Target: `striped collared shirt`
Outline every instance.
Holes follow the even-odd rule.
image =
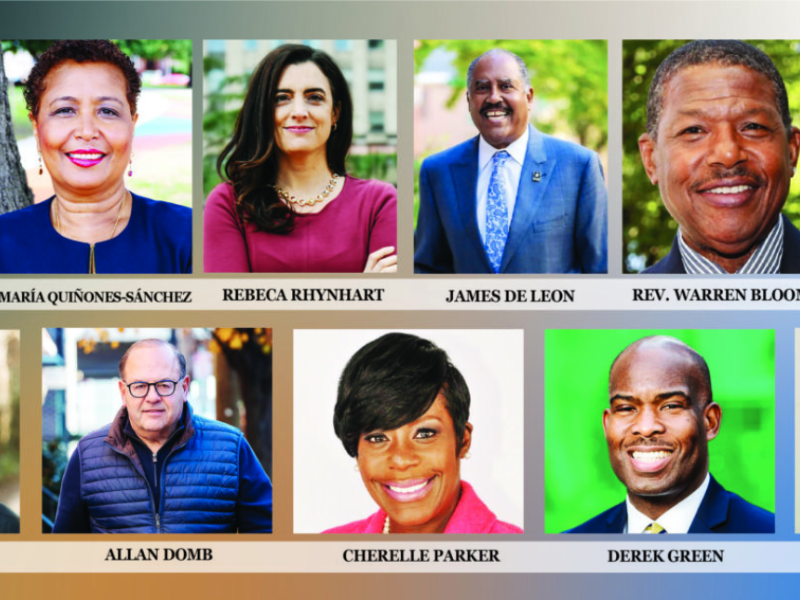
[[[781,216],[776,224],[765,239],[736,274],[779,274],[783,251],[784,228]],[[729,274],[726,270],[688,246],[679,231],[678,242],[683,265],[687,274]]]

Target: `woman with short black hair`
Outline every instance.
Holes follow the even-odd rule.
[[[429,341],[410,334],[389,333],[365,345],[350,359],[341,376],[334,416],[334,429],[349,455],[355,457],[365,487],[381,509],[367,519],[331,529],[327,533],[522,533],[518,527],[498,520],[478,497],[472,487],[460,478],[460,462],[467,454],[471,444],[473,427],[469,420],[470,396],[466,381],[444,351]]]

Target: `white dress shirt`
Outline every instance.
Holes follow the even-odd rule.
[[[508,219],[510,228],[517,196],[518,187],[527,150],[530,132],[527,127],[523,135],[507,147],[501,150],[493,147],[481,136],[479,142],[477,196],[477,222],[482,242],[486,242],[486,222],[487,196],[492,170],[492,159],[496,153],[504,150],[508,152],[510,156],[501,172],[504,179],[504,188],[507,192]]]
[[[638,511],[630,501],[630,495],[626,499],[627,514],[628,518],[625,533],[641,534],[651,523],[656,522],[665,529],[667,534],[676,533],[688,533],[689,530],[708,488],[710,481],[710,476],[708,472],[701,486],[685,499],[654,520]]]

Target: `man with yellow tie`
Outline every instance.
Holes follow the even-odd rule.
[[[627,500],[566,533],[622,533],[643,534],[688,533],[774,533],[774,515],[725,490],[710,474],[708,444],[719,432],[722,414],[721,406],[713,401],[709,368],[705,360],[693,349],[679,340],[662,335],[642,338],[629,346],[613,361],[609,378],[610,406],[603,412],[603,425],[613,471],[628,490]]]

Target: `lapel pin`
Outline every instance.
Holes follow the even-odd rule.
[[[540,182],[542,177],[542,173],[537,171],[533,173],[532,177],[532,181],[536,183]]]

